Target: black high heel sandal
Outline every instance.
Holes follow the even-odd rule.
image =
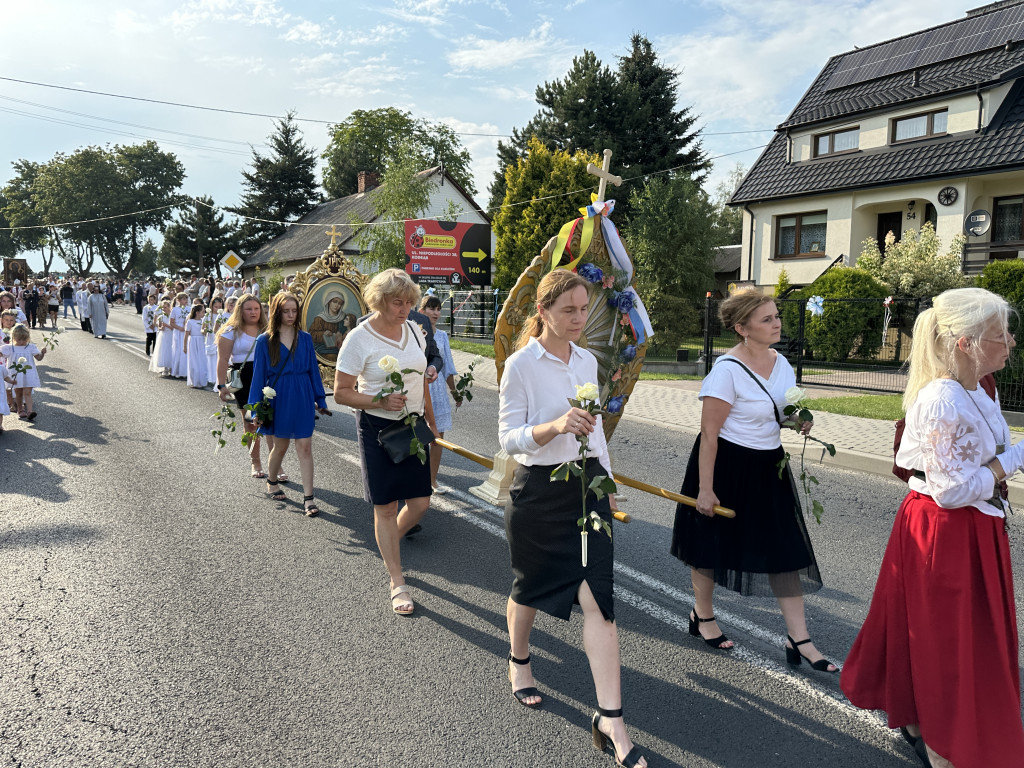
[[[543,699],[535,704],[528,704],[525,700],[529,698],[542,698],[539,690],[534,686],[511,691],[513,696],[521,705],[531,708],[539,707],[543,703]],[[508,662],[523,665],[529,664],[531,659],[529,655],[524,659],[519,659],[513,656],[511,650],[508,655]],[[511,685],[512,682],[511,666],[508,670],[508,677]]]
[[[708,618],[698,618],[694,609],[688,617],[689,625],[689,634],[696,637],[700,637],[707,645],[715,649],[725,651],[732,650],[733,646],[727,647],[721,647],[730,640],[723,634],[711,639],[704,638],[699,631],[699,624],[715,621],[715,615]]]
[[[928,757],[926,745],[921,737],[913,737],[905,727],[900,727],[900,731],[903,737],[913,749],[926,768],[931,768],[930,758]]]
[[[315,517],[320,511],[316,504],[307,504],[315,499],[313,495],[306,496],[304,495],[303,499],[305,515],[309,517]]]
[[[787,662],[793,666],[799,666],[805,659],[809,665],[813,670],[834,674],[838,672],[838,668],[829,670],[829,666],[836,666],[831,662],[824,658],[812,663],[799,651],[798,646],[806,644],[811,642],[811,637],[799,642],[794,641],[793,638],[787,635],[787,638],[792,647],[785,647]]]
[[[598,728],[601,717],[615,718],[622,717],[623,712],[621,708],[613,710],[608,710],[598,707],[592,718],[592,739],[594,747],[604,752],[610,743],[616,761],[616,765],[625,768],[635,768],[642,757],[639,747],[635,745],[626,755],[622,761],[619,760],[612,740]]]

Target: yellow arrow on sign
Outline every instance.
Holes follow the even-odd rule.
[[[462,252],[461,256],[465,258],[473,258],[481,261],[488,257],[488,254],[481,249],[476,250],[478,251],[470,252]]]

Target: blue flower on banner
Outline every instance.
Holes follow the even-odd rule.
[[[631,361],[635,358],[637,350],[636,345],[628,345],[621,350],[620,355],[623,361],[627,362]]]
[[[824,297],[820,296],[814,296],[809,299],[807,303],[807,310],[810,311],[813,316],[821,316],[823,313],[823,309]]]
[[[624,315],[629,313],[634,308],[634,302],[633,295],[628,292],[624,291],[615,296],[615,306],[618,311]]]
[[[625,396],[619,395],[609,399],[604,409],[610,414],[613,415],[620,413],[622,411],[625,401]]]
[[[603,279],[603,273],[601,269],[592,263],[584,263],[577,268],[577,274],[586,280],[591,283],[600,283]]]

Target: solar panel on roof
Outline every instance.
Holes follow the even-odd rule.
[[[1016,42],[1024,39],[1024,5],[1016,5],[987,14],[966,19],[866,49],[852,52],[843,56],[828,82],[827,89],[833,90],[926,66],[946,60],[968,55],[1004,45],[1008,41]]]

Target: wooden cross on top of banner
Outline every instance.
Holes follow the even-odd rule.
[[[336,238],[345,233],[337,231],[337,225],[332,225],[332,229],[324,233],[331,236],[331,240],[330,247],[334,247]]]
[[[603,163],[601,168],[592,163],[588,163],[587,172],[600,178],[598,193],[596,202],[605,202],[606,185],[609,181],[616,186],[621,186],[622,182],[622,177],[613,175],[609,172],[611,159],[613,152],[609,149],[605,149],[603,153]]]

